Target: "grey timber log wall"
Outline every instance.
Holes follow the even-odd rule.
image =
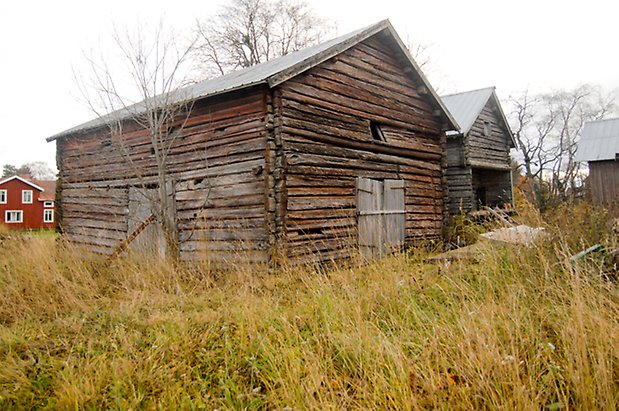
[[[215,98],[196,103],[186,124],[175,141],[169,156],[168,169],[176,184],[176,208],[183,259],[203,258],[207,255],[209,260],[228,260],[240,257],[253,262],[268,261],[269,240],[265,220],[265,199],[264,154],[267,139],[266,126],[266,91],[252,89],[246,92],[220,99]],[[58,140],[58,164],[61,182],[59,193],[60,202],[61,228],[70,241],[88,246],[93,251],[109,254],[128,233],[129,188],[156,183],[156,168],[147,131],[127,123],[121,136],[110,136],[108,129]]]
[[[287,248],[286,255],[293,260],[314,261],[347,257],[357,238],[356,203],[355,184],[357,177],[385,180],[405,180],[406,242],[439,237],[443,227],[445,199],[442,166],[446,165],[444,133],[426,98],[418,92],[420,88],[403,69],[397,54],[376,38],[371,38],[280,86],[276,102],[282,117],[280,130],[284,153],[285,189],[279,202],[284,220],[279,234]],[[370,121],[379,123],[386,141],[375,141],[370,131]]]
[[[450,200],[449,205],[450,213],[454,214],[459,212],[459,210],[464,210],[468,211],[474,209],[475,203],[475,198],[472,185],[472,171],[471,167],[467,165],[465,154],[465,148],[462,135],[456,135],[447,137],[447,155],[448,161],[447,178]]]
[[[453,215],[461,211],[459,210],[468,211],[475,209],[476,202],[472,184],[472,169],[469,167],[449,167],[447,171],[447,179],[449,187],[450,203],[450,211]]]
[[[509,141],[509,137],[506,138],[505,130],[499,127],[497,119],[497,115],[493,112],[489,102],[484,108],[472,127],[466,138],[466,144],[467,158],[471,166],[501,170],[510,170]],[[484,122],[490,123],[491,131],[489,135],[484,135]]]
[[[590,194],[594,203],[607,206],[613,206],[619,208],[619,161],[613,160],[605,161],[589,162],[589,175],[587,183]]]
[[[452,214],[477,210],[480,204],[496,206],[506,203],[513,204],[510,151],[510,139],[509,132],[502,125],[493,102],[491,98],[479,115],[466,136],[458,135],[449,136],[447,142],[448,169],[446,174],[449,188],[449,209]],[[484,129],[487,122],[490,126],[488,134]]]

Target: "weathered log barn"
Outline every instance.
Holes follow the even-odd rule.
[[[513,187],[511,170],[510,149],[516,147],[513,135],[495,92],[494,86],[482,89],[443,96],[442,100],[460,126],[460,131],[447,131],[447,143],[448,161],[447,178],[449,190],[450,212],[454,213],[475,211],[481,206],[489,206],[493,207],[513,204]]]
[[[456,129],[457,125],[404,46],[388,20],[263,64],[190,86],[183,91],[193,99],[192,111],[169,153],[167,168],[174,181],[174,204],[179,232],[181,258],[217,261],[241,260],[251,262],[269,262],[276,254],[296,262],[313,262],[350,256],[350,246],[358,245],[366,256],[378,255],[385,246],[441,237],[447,215],[447,194],[443,170],[446,165],[446,130]],[[140,164],[143,179],[156,184],[155,172],[146,132],[127,123],[121,136],[111,136],[103,117],[48,138],[56,141],[60,180],[57,197],[61,230],[69,240],[108,255],[149,213],[137,193],[146,188],[134,175],[112,140],[121,138],[133,164]]]
[[[586,181],[587,189],[592,201],[596,204],[606,206],[619,208],[619,118],[587,122],[583,127],[582,136],[577,149],[575,160],[581,162],[588,162],[589,170],[589,175]]]

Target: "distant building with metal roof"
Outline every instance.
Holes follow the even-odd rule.
[[[495,87],[490,87],[481,89],[442,96],[441,99],[459,124],[461,134],[469,133],[470,129],[494,91]]]
[[[450,209],[452,213],[475,211],[481,206],[496,206],[513,204],[510,149],[516,145],[509,125],[493,86],[481,89],[458,93],[441,97],[443,102],[460,126],[460,131],[447,132],[447,152],[448,164],[447,177],[450,199]]]
[[[597,204],[619,208],[619,118],[585,122],[574,160],[581,162],[588,162],[589,168],[589,176],[586,182],[587,189],[592,201]]]
[[[496,89],[494,86],[485,88],[442,96],[441,99],[445,105],[457,122],[460,128],[459,132],[454,130],[447,134],[460,134],[464,135],[468,133],[486,105],[492,96],[498,104],[498,98],[496,95]],[[515,148],[515,142],[507,119],[499,103],[498,106],[498,113],[508,130]]]
[[[619,152],[619,118],[594,121],[585,123],[575,156],[575,160],[581,162],[586,162],[608,160],[615,160]]]

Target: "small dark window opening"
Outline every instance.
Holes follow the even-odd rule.
[[[370,128],[371,134],[374,140],[379,141],[386,141],[386,139],[379,123],[372,121],[370,121]]]
[[[483,133],[485,137],[490,137],[492,129],[491,123],[487,121],[485,121],[484,124]]]
[[[150,150],[151,155],[154,155],[155,154],[155,150],[154,147],[151,147]]]

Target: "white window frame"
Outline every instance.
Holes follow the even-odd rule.
[[[49,201],[44,201],[44,206],[45,208],[49,208],[54,207],[54,201],[51,201],[47,200]]]
[[[23,210],[5,210],[5,217],[4,219],[5,223],[10,224],[23,223]],[[19,220],[9,221],[8,217],[10,213],[19,213]]]
[[[22,190],[22,204],[32,204],[33,202],[33,190]],[[28,202],[25,198],[28,192],[30,197]]]
[[[53,223],[54,221],[54,210],[52,209],[44,209],[43,212],[43,222],[46,223]],[[48,215],[52,217],[48,218]]]
[[[0,192],[0,204],[7,204],[8,196],[8,191],[5,189],[1,189]]]

